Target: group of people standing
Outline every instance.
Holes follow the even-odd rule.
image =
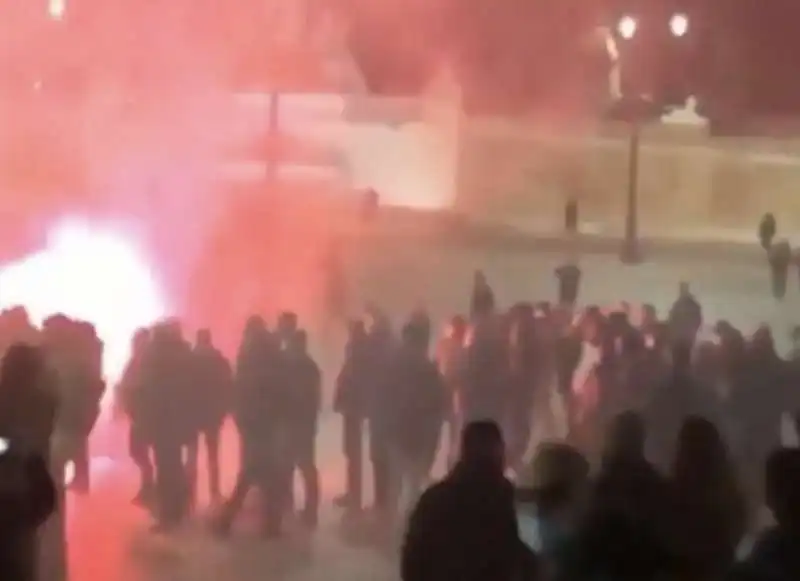
[[[130,420],[130,453],[140,470],[142,486],[135,501],[153,510],[157,528],[168,530],[182,523],[196,505],[198,489],[198,455],[202,443],[206,451],[210,498],[220,511],[214,525],[220,533],[229,530],[251,487],[262,490],[262,527],[266,536],[280,535],[282,521],[291,501],[294,469],[299,469],[305,483],[304,523],[316,526],[320,492],[315,455],[315,443],[321,400],[321,376],[318,366],[308,353],[306,332],[299,328],[295,313],[283,313],[272,332],[261,317],[253,316],[247,323],[234,367],[213,343],[210,331],[200,330],[193,345],[184,338],[179,324],[172,320],[138,332],[131,359],[120,384],[121,403]],[[223,425],[228,416],[234,420],[240,439],[240,467],[235,488],[230,497],[224,499],[220,485],[220,444]]]

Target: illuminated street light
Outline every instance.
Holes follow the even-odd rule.
[[[66,11],[66,0],[48,0],[48,13],[51,19],[59,21],[63,19]]]
[[[689,27],[689,18],[684,14],[674,14],[670,20],[669,24],[672,35],[676,37],[682,37],[687,34]]]
[[[619,20],[617,30],[620,37],[627,40],[633,38],[635,35],[638,27],[638,23],[636,19],[630,16],[625,16]]]

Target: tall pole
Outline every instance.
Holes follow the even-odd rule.
[[[642,260],[641,251],[639,246],[638,227],[638,183],[641,123],[637,117],[630,124],[628,156],[628,174],[625,228],[623,243],[620,254],[621,261],[626,264],[639,264]]]
[[[267,135],[266,170],[266,181],[267,187],[271,188],[275,186],[280,163],[279,139],[280,133],[280,111],[279,92],[275,79],[270,79],[271,88],[269,95],[269,105]]]

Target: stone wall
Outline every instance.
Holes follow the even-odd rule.
[[[562,226],[564,201],[572,194],[579,199],[582,227],[604,233],[620,233],[624,219],[628,170],[628,134],[625,124],[608,122],[578,133],[550,130],[515,120],[462,119],[460,134],[460,150],[457,184],[457,209],[487,220],[509,223],[531,230],[556,230]],[[753,231],[763,212],[773,211],[787,231],[800,231],[800,140],[781,140],[761,138],[711,138],[703,125],[655,124],[643,129],[639,176],[640,223],[642,234],[656,236],[697,235],[707,232]]]

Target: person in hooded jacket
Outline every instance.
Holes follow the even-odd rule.
[[[534,581],[538,572],[536,557],[520,539],[516,516],[513,484],[505,477],[504,442],[498,425],[490,421],[476,421],[467,425],[462,432],[461,454],[457,463],[444,479],[428,488],[420,497],[409,518],[401,550],[400,575],[402,581]]]

